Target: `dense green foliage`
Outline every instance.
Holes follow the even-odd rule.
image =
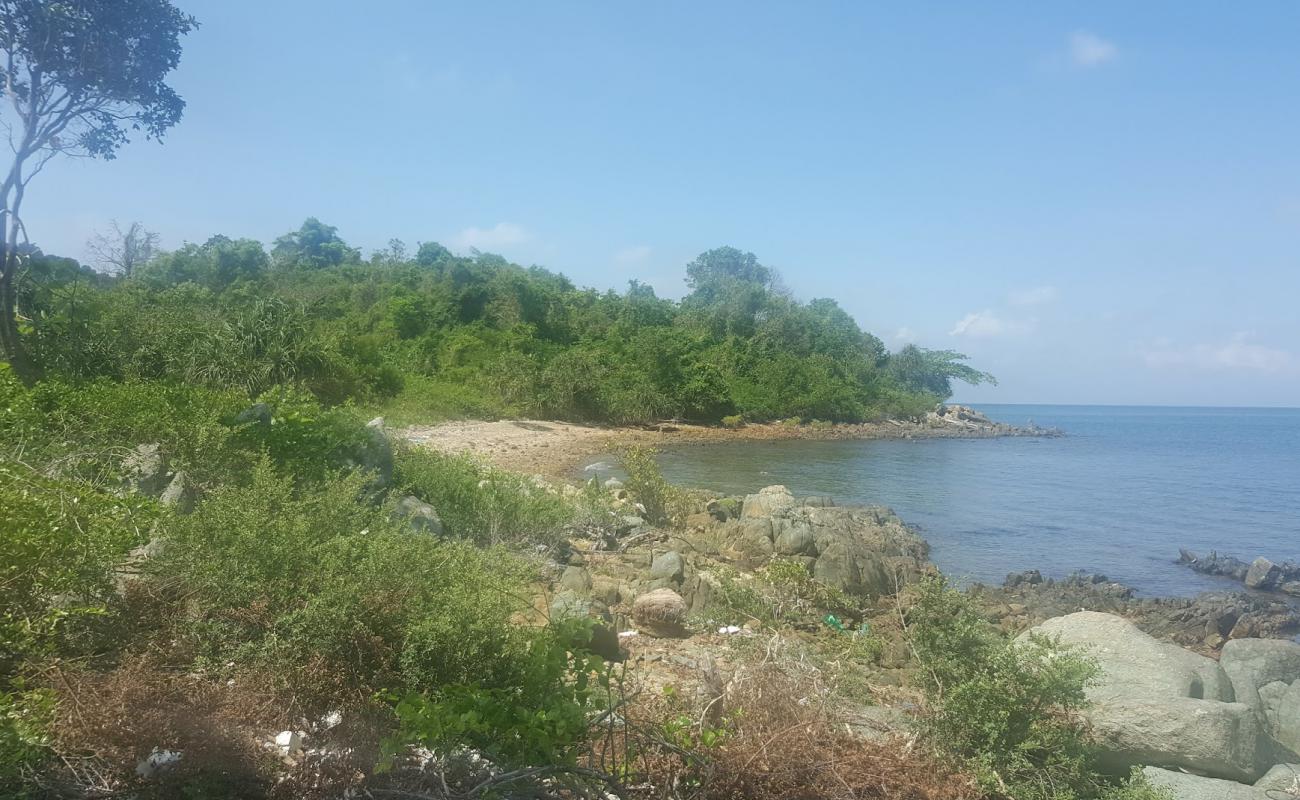
[[[589,739],[592,715],[609,708],[613,698],[613,672],[600,657],[572,645],[576,635],[590,634],[583,620],[570,620],[552,628],[508,629],[512,646],[502,651],[524,655],[501,662],[506,671],[485,677],[480,674],[451,675],[439,680],[437,693],[411,693],[400,697],[395,708],[400,727],[392,742],[393,747],[416,743],[435,748],[473,748],[498,764],[513,766],[572,765],[581,746]],[[472,638],[474,632],[455,631],[471,649],[482,646]]]
[[[537,544],[554,545],[578,512],[572,502],[520,476],[493,470],[470,459],[402,449],[391,452],[392,466],[376,465],[376,435],[350,406],[328,407],[299,387],[271,386],[252,399],[245,390],[142,380],[43,381],[28,390],[0,369],[0,639],[0,797],[22,785],[41,795],[32,778],[49,755],[63,683],[50,684],[50,675],[92,664],[110,680],[117,665],[161,657],[176,674],[200,675],[281,697],[295,712],[314,716],[340,707],[383,716],[382,692],[419,713],[425,727],[410,729],[411,740],[434,740],[426,725],[451,707],[457,740],[476,741],[495,731],[505,757],[528,759],[543,742],[570,742],[597,697],[587,687],[588,657],[571,634],[525,624],[537,563],[528,556]],[[158,479],[147,488],[128,464],[145,443],[156,445],[163,482],[182,472],[197,500],[192,514],[158,502]],[[407,493],[436,504],[444,523],[441,537],[413,527],[396,506]],[[177,734],[140,728],[146,749]],[[490,715],[470,725],[469,706]],[[148,557],[131,553],[147,543]]]
[[[331,227],[311,218],[299,230],[278,239],[270,255],[255,241],[220,236],[159,255],[126,278],[105,278],[64,259],[34,258],[32,288],[21,298],[23,315],[33,320],[31,353],[47,374],[71,380],[163,380],[259,394],[279,384],[301,384],[326,403],[356,402],[383,406],[399,416],[514,414],[627,423],[676,417],[709,422],[791,418],[854,421],[919,414],[951,393],[951,379],[977,383],[991,378],[965,365],[960,354],[907,347],[894,355],[829,298],[801,304],[777,285],[775,273],[748,253],[725,247],[706,252],[686,267],[690,292],[681,302],[666,300],[635,280],[623,294],[578,288],[562,276],[538,267],[520,267],[488,253],[459,258],[435,243],[425,243],[409,258],[399,243],[365,261]]]

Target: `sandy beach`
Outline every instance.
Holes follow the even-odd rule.
[[[628,445],[664,447],[682,444],[744,441],[927,438],[989,438],[1003,436],[1052,435],[1056,432],[1021,428],[985,420],[947,419],[932,415],[924,422],[892,421],[821,426],[774,423],[748,424],[738,428],[672,423],[641,427],[593,426],[573,423],[522,419],[490,421],[453,421],[398,429],[395,434],[414,445],[431,447],[445,453],[473,453],[502,468],[560,478],[571,477],[584,461]]]

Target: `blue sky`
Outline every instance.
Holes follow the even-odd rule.
[[[111,219],[144,221],[169,247],[218,233],[270,240],[314,214],[368,251],[394,237],[485,250],[563,271],[580,284],[622,288],[633,276],[680,297],[684,263],[704,249],[728,243],[757,253],[800,298],[832,296],[894,349],[907,341],[966,352],[1002,384],[958,392],[966,401],[1268,405],[1300,405],[1300,5],[1289,3],[1127,2],[1075,4],[932,3],[475,3],[179,0],[201,22],[172,81],[188,102],[185,118],[162,145],[135,142],[114,162],[67,161],[49,167],[27,195],[27,228],[45,250],[84,258],[86,239]]]

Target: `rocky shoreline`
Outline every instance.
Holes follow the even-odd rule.
[[[1262,556],[1249,563],[1228,555],[1221,555],[1213,551],[1203,558],[1188,550],[1182,549],[1180,553],[1178,562],[1201,574],[1228,577],[1240,582],[1247,588],[1264,592],[1278,592],[1292,596],[1300,597],[1300,565],[1289,561],[1276,563]]]
[[[582,488],[571,482],[577,462],[627,443],[648,444],[791,438],[969,437],[1058,434],[962,419],[959,412],[942,414],[971,425],[935,420],[903,426],[842,426],[817,431],[758,425],[737,431],[670,426],[660,430],[594,429],[548,423],[459,423],[465,446],[437,440],[447,426],[405,433],[406,439],[442,449],[478,451],[499,465],[562,477],[560,484],[539,477],[539,485],[571,495],[598,490],[607,500],[614,529],[572,539],[572,549],[556,555],[544,603],[551,618],[592,615],[606,625],[605,653],[634,662],[647,686],[700,686],[699,691],[725,691],[735,645],[746,637],[772,636],[767,610],[754,606],[751,622],[717,625],[717,609],[759,600],[757,588],[791,564],[833,606],[836,597],[858,597],[866,611],[854,624],[884,638],[866,679],[879,703],[847,710],[846,717],[861,718],[872,736],[906,736],[912,724],[907,684],[911,658],[900,627],[910,587],[937,570],[929,560],[929,544],[887,507],[840,507],[827,497],[796,497],[783,486],[771,486],[744,497],[693,496],[695,512],[671,526],[653,526],[616,479]],[[1010,575],[1002,586],[973,585],[968,592],[987,619],[1010,636],[1046,635],[1087,652],[1101,668],[1100,679],[1086,690],[1090,703],[1086,714],[1105,764],[1118,773],[1140,767],[1152,785],[1168,788],[1178,800],[1300,798],[1300,614],[1289,600],[1253,591],[1207,592],[1192,598],[1145,598],[1102,575],[1077,574],[1054,580],[1031,571]],[[1193,570],[1248,579],[1258,588],[1285,586],[1289,566],[1249,565],[1222,557],[1188,557]],[[823,620],[785,616],[781,648],[798,647],[799,636],[839,622],[832,612]],[[493,443],[484,427],[527,435]],[[567,447],[550,446],[577,428],[576,440]],[[542,457],[552,469],[538,469]]]
[[[1193,598],[1138,598],[1132,589],[1098,575],[1076,574],[1056,581],[1031,571],[1012,575],[999,587],[976,585],[968,591],[988,620],[1012,636],[1046,635],[1085,651],[1101,668],[1100,678],[1088,688],[1087,716],[1105,765],[1119,773],[1139,767],[1153,785],[1169,788],[1178,800],[1300,798],[1300,647],[1300,613],[1288,602],[1247,592],[1209,592]],[[869,677],[878,698],[889,698],[889,686],[900,687],[899,701],[857,709],[873,735],[904,735],[910,726],[906,685],[910,656],[897,628],[909,590],[924,576],[936,573],[925,540],[886,507],[839,507],[828,497],[796,497],[783,486],[770,486],[745,497],[713,497],[678,527],[658,529],[643,520],[609,539],[574,542],[574,550],[556,567],[551,615],[592,614],[610,625],[611,654],[635,661],[651,683],[687,685],[707,679],[727,684],[731,641],[766,630],[760,624],[701,628],[721,603],[731,603],[779,564],[801,564],[818,585],[837,595],[860,597],[871,608],[861,626],[885,635],[886,642]],[[619,481],[608,482],[616,514],[636,519]]]

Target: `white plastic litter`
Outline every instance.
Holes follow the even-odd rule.
[[[295,756],[301,753],[303,749],[303,733],[286,730],[278,734],[274,739],[275,744],[284,755]]]
[[[736,634],[742,631],[741,627],[733,625],[727,625],[718,628],[718,634],[729,635]]]
[[[181,752],[156,748],[136,766],[136,774],[143,778],[150,778],[170,768],[179,762],[182,756]]]
[[[638,631],[632,630],[626,630],[618,633],[618,638],[627,638],[634,637],[638,635]]]

